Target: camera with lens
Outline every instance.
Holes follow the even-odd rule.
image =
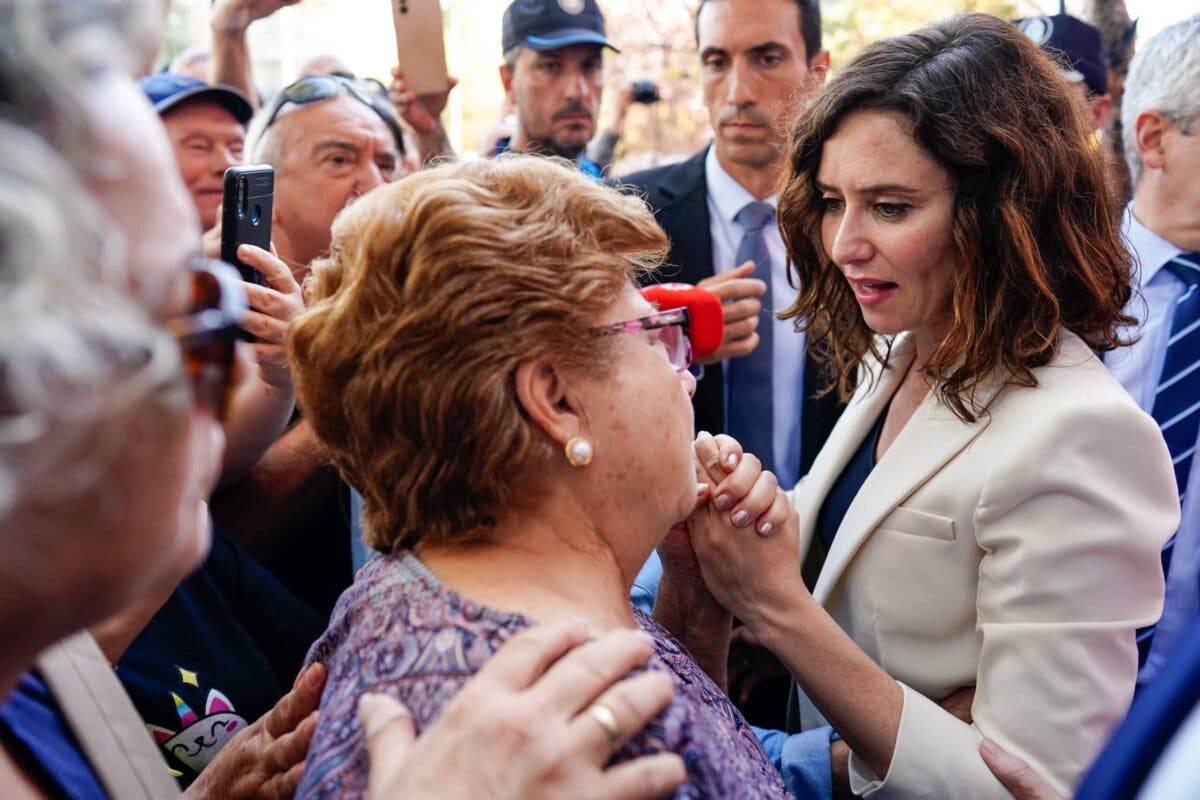
[[[633,81],[631,85],[632,91],[632,98],[634,102],[644,104],[652,104],[657,102],[661,99],[657,87],[652,81],[646,80]]]

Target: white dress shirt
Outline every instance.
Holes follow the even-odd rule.
[[[1140,322],[1124,332],[1141,337],[1132,346],[1105,354],[1105,364],[1146,413],[1151,413],[1165,358],[1175,305],[1186,289],[1184,282],[1162,266],[1183,251],[1147,228],[1137,219],[1135,210],[1131,204],[1125,211],[1123,226],[1127,244],[1134,257],[1133,275],[1134,295],[1125,311]],[[1147,662],[1138,676],[1143,683],[1153,679],[1169,656],[1178,636],[1200,609],[1200,471],[1193,467],[1189,476],[1180,525],[1168,575],[1163,614],[1155,632]]]
[[[793,321],[774,319],[774,347],[772,355],[774,432],[774,460],[780,486],[792,486],[799,478],[800,446],[805,334],[795,331]],[[746,204],[758,200],[719,165],[714,147],[710,147],[705,162],[707,195],[714,274],[720,274],[738,266],[734,261],[745,230],[733,219]],[[795,297],[795,291],[788,283],[786,249],[776,224],[763,228],[764,240],[771,259],[771,290],[774,308],[768,310],[770,314],[786,309]],[[775,208],[777,198],[772,194],[763,201]],[[730,399],[727,384],[725,390],[725,408],[729,408]]]
[[[1200,761],[1195,757],[1200,750],[1200,707],[1196,705],[1176,732],[1148,775],[1137,795],[1137,800],[1176,800],[1197,796],[1200,785]]]

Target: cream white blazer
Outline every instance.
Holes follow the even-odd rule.
[[[1159,430],[1079,338],[1063,332],[1055,360],[1034,371],[1038,386],[995,392],[987,414],[967,425],[929,394],[868,477],[837,531],[813,595],[865,651],[904,687],[904,704],[894,757],[887,776],[874,776],[861,760],[850,758],[854,792],[880,798],[1010,798],[977,754],[982,735],[1025,759],[1060,792],[1068,795],[1132,700],[1137,668],[1134,630],[1159,618],[1164,588],[1159,551],[1178,526],[1179,508],[1170,457]],[[902,335],[894,341],[889,368],[869,365],[875,383],[864,380],[808,474],[791,495],[800,515],[802,558],[811,539],[821,502],[888,402],[915,357],[912,338]],[[935,703],[963,686],[976,686],[972,725],[962,724]],[[801,696],[802,727],[824,724],[814,705]]]

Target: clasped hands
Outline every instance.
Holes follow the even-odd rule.
[[[755,622],[769,617],[777,602],[806,591],[800,578],[799,517],[787,494],[780,488],[774,474],[764,470],[757,456],[743,452],[737,441],[728,436],[702,432],[695,438],[697,506],[686,522],[688,538],[705,585],[719,603],[755,631]]]

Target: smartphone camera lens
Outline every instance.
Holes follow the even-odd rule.
[[[248,180],[243,177],[238,180],[238,191],[236,201],[236,211],[238,218],[244,218],[247,193]]]
[[[258,225],[261,217],[261,207],[257,204],[252,206],[250,218],[251,224]]]

